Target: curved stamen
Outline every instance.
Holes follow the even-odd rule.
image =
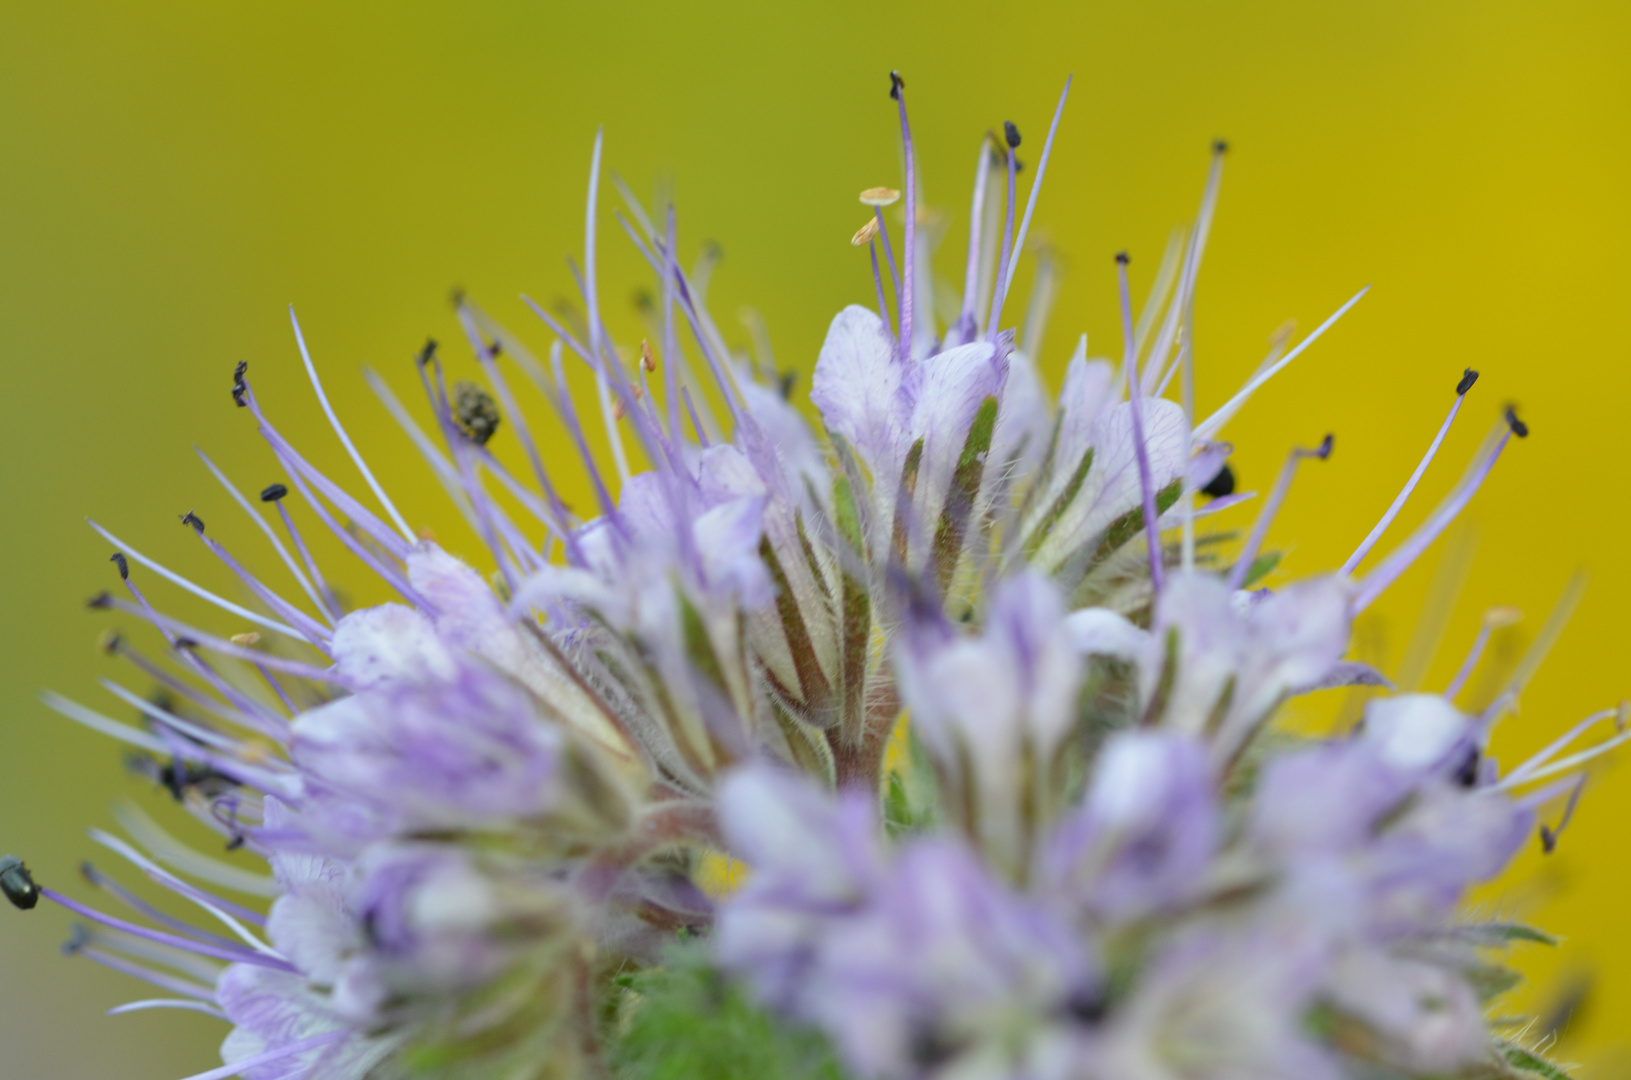
[[[195,451],[210,471],[268,540],[291,574],[315,606],[331,624],[335,621],[307,577],[269,523],[255,510],[248,500],[204,452],[201,448],[194,446]]]
[[[328,1045],[346,1038],[350,1032],[342,1029],[289,1043],[214,1069],[188,1077],[183,1080],[222,1080],[248,1073],[250,1069]]]
[[[407,543],[412,546],[416,539],[412,531],[373,474],[352,442],[339,420],[327,397],[310,356],[292,304],[289,309],[291,322],[306,370],[318,400],[331,426],[353,462]]]
[[[1614,720],[1617,735],[1625,731],[1629,704],[1622,702],[1619,707],[1599,711],[1589,715],[1571,727],[1561,736],[1550,743],[1513,770],[1504,780],[1513,784],[1523,783],[1551,761],[1557,755],[1593,728],[1607,720]]]
[[[293,627],[243,607],[195,584],[186,578],[169,570],[155,561],[150,559],[126,544],[92,519],[86,518],[86,522],[100,535],[124,555],[188,592],[219,608],[264,628],[303,642],[307,641],[306,636]]]
[[[166,932],[153,930],[106,914],[66,896],[46,886],[39,886],[40,894],[61,906],[94,922],[161,944],[167,945],[201,955],[236,963],[245,963],[297,974],[297,969],[286,961],[279,958],[262,954],[247,948],[218,946],[204,943]]]
[[[1209,417],[1194,428],[1194,440],[1198,442],[1213,441],[1218,431],[1240,406],[1265,383],[1294,360],[1316,341],[1367,293],[1370,286],[1367,285],[1341,306],[1307,337],[1277,361],[1251,378],[1244,387]]]
[[[1323,460],[1328,458],[1333,446],[1333,435],[1327,434],[1320,445],[1313,449],[1295,447],[1288,456],[1275,485],[1260,511],[1248,539],[1232,567],[1228,580],[1229,589],[1234,590],[1242,587],[1257,557],[1268,528],[1282,505],[1300,462],[1308,458]]]
[[[1163,584],[1163,566],[1156,498],[1144,433],[1142,397],[1139,391],[1136,342],[1134,336],[1127,268],[1130,258],[1124,251],[1116,256],[1125,348],[1124,361],[1128,378],[1135,456],[1139,473],[1152,588],[1158,598]]]
[[[116,1006],[108,1010],[105,1015],[111,1016],[151,1009],[173,1009],[199,1012],[224,1021],[230,1020],[227,1014],[219,1008],[201,1001],[168,999],[144,999]]]
[[[327,654],[332,637],[331,631],[294,606],[258,579],[233,558],[221,544],[208,535],[195,515],[190,513],[183,518],[184,523],[192,525],[195,534],[211,553],[239,577],[250,590],[270,608],[289,622],[311,646]]]
[[[1365,609],[1422,554],[1465,507],[1492,470],[1502,451],[1513,434],[1527,435],[1527,427],[1509,410],[1506,418],[1498,422],[1505,427],[1495,438],[1493,447],[1473,468],[1461,484],[1438,510],[1400,547],[1364,579],[1354,597],[1352,609],[1355,614]]]
[[[1349,575],[1374,547],[1408,500],[1439,449],[1455,420],[1468,392],[1477,380],[1478,373],[1468,367],[1457,385],[1455,401],[1425,454],[1401,491],[1376,525],[1340,568],[1338,574]]]
[[[917,201],[915,152],[907,112],[904,89],[904,81],[897,72],[890,71],[891,97],[897,102],[901,126],[904,161],[904,271],[897,280],[899,320],[899,354],[904,359],[910,359],[914,324],[916,269],[916,225]]]
[[[1011,286],[1042,185],[1057,130],[1073,79],[1073,74],[1067,78],[1054,113],[1028,197],[1026,207],[1011,254],[1008,258],[1006,269],[1002,271],[1001,295],[996,303],[991,321],[994,326],[998,321],[1009,290]]]
[[[1446,700],[1453,700],[1465,685],[1480,660],[1489,639],[1494,631],[1513,624],[1521,618],[1521,614],[1512,608],[1495,608],[1486,612],[1474,642],[1458,671],[1442,695]]]
[[[978,153],[977,169],[971,202],[970,227],[963,299],[958,324],[962,328],[964,341],[973,340],[975,311],[978,304],[980,275],[980,255],[983,244],[982,230],[985,213],[989,175],[992,171],[991,151],[986,139],[982,137]]]

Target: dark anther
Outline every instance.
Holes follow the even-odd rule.
[[[117,630],[109,629],[102,634],[99,640],[99,646],[106,655],[117,655],[122,643],[122,637]]]
[[[1481,755],[1477,746],[1469,745],[1463,752],[1463,756],[1452,773],[1452,777],[1456,783],[1465,788],[1473,788],[1477,786],[1481,762]]]
[[[784,400],[790,400],[797,381],[797,372],[790,370],[780,374],[778,378],[778,389],[781,396]]]
[[[115,564],[122,580],[128,580],[129,575],[128,562],[125,556],[121,553],[116,553],[110,556],[110,561]]]
[[[1334,434],[1328,433],[1313,454],[1322,460],[1328,458],[1332,451],[1334,444]]]
[[[1083,1025],[1092,1026],[1102,1022],[1109,1010],[1109,1001],[1102,987],[1091,987],[1079,988],[1071,993],[1064,1003],[1065,1014],[1071,1019]]]
[[[70,938],[60,946],[61,954],[68,957],[76,956],[86,945],[93,943],[90,930],[83,924],[76,923],[70,925]]]
[[[1220,138],[1214,140],[1212,148],[1215,153],[1221,155],[1227,153],[1230,145],[1228,141]]]
[[[243,847],[247,839],[245,835],[241,833],[235,833],[226,845],[225,850],[229,851],[236,851]]]
[[[87,607],[93,609],[105,609],[113,606],[113,598],[108,592],[104,591],[87,600]]]
[[[1505,417],[1513,434],[1519,438],[1525,438],[1529,433],[1529,427],[1517,415],[1514,406],[1509,405],[1506,410]]]
[[[502,343],[496,339],[488,344],[488,352],[490,357],[496,358],[502,353],[503,349]]]
[[[1542,848],[1544,854],[1550,855],[1556,848],[1558,836],[1549,826],[1542,824],[1539,828],[1538,833]]]
[[[245,378],[247,367],[247,361],[240,361],[235,368],[232,395],[234,403],[239,407],[246,407],[247,403],[245,397],[248,388]]]
[[[955,1042],[927,1025],[917,1025],[910,1037],[909,1053],[913,1061],[924,1069],[931,1071],[945,1064],[957,1055],[959,1048]]]
[[[428,364],[434,359],[437,348],[437,342],[432,338],[428,338],[426,343],[420,352],[417,359],[421,366]]]
[[[465,293],[462,287],[456,286],[450,290],[449,299],[452,306],[456,309],[463,308],[465,301]]]
[[[892,100],[899,100],[901,91],[905,85],[904,80],[897,71],[891,70],[890,75],[891,84],[890,95]]]
[[[1213,498],[1221,498],[1233,494],[1236,489],[1236,478],[1230,466],[1226,463],[1214,477],[1200,489],[1201,493]]]
[[[166,790],[178,802],[184,801],[188,790],[197,788],[207,795],[222,794],[238,786],[232,779],[208,766],[176,760],[165,762],[145,754],[134,753],[126,756],[125,765],[131,774],[145,778]]]
[[[1458,396],[1465,395],[1473,386],[1479,377],[1479,373],[1471,368],[1466,368],[1456,387],[1456,392]]]
[[[1016,125],[1010,121],[1004,121],[1004,128],[1005,142],[1010,149],[1017,149],[1021,144],[1021,135]]]
[[[501,417],[497,405],[487,392],[473,382],[459,381],[453,388],[453,415],[456,424],[469,440],[479,446],[484,446],[498,429]]]
[[[196,533],[202,535],[205,530],[205,525],[201,518],[197,517],[193,512],[189,511],[180,518],[183,524],[190,525]]]
[[[282,483],[273,483],[262,490],[260,494],[261,501],[265,503],[277,502],[286,497],[289,489]]]
[[[1116,253],[1115,261],[1122,266],[1128,265],[1130,262],[1130,254],[1125,251]]]
[[[173,643],[174,648],[181,650],[189,650],[196,649],[200,643],[196,640],[186,636],[177,636]]]
[[[0,890],[17,909],[26,910],[34,908],[38,902],[39,890],[30,873],[21,859],[12,855],[0,856]]]

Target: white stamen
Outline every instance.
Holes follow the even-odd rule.
[[[134,803],[127,802],[114,805],[113,813],[120,826],[158,859],[195,878],[244,894],[270,898],[282,895],[283,889],[274,878],[249,872],[199,853],[175,838]]]
[[[1218,430],[1238,406],[1243,403],[1266,382],[1295,359],[1319,338],[1369,291],[1368,284],[1340,307],[1307,337],[1278,361],[1254,377],[1235,395],[1210,417],[1195,428],[1194,439],[1199,442],[1212,441]]]
[[[87,518],[87,523],[105,539],[124,555],[194,595],[222,609],[265,628],[303,642],[308,640],[295,629],[275,620],[260,615],[195,584],[141,554],[120,540],[93,520]]]
[[[331,426],[353,462],[403,537],[410,546],[418,542],[416,537],[368,467],[341,424],[326,395],[310,355],[294,310],[291,304],[290,318],[304,364],[315,393]]]
[[[330,625],[334,625],[336,619],[319,597],[311,582],[268,522],[253,507],[247,499],[202,450],[195,446],[195,450],[211,472],[268,539],[281,559],[322,616]]]

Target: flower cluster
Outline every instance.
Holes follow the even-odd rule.
[[[231,391],[269,445],[284,477],[252,500],[205,462],[266,538],[298,594],[269,585],[187,513],[182,521],[243,583],[242,603],[212,593],[103,532],[127,594],[92,601],[148,625],[166,646],[158,657],[118,634],[107,645],[155,687],[148,696],[108,683],[143,719],[135,727],[50,694],[55,709],[132,746],[134,761],[231,849],[264,858],[269,875],[190,848],[135,810],[123,817],[131,838],[93,837],[201,913],[195,926],[87,864],[86,881],[133,917],[116,916],[37,881],[17,858],[0,860],[0,888],[21,909],[44,897],[83,916],[70,949],[165,990],[124,1008],[192,1008],[231,1022],[215,1078],[566,1077],[601,1075],[642,1004],[628,973],[663,966],[683,937],[782,1025],[818,1031],[853,1077],[1194,1079],[1497,1075],[1556,1070],[1484,1017],[1507,978],[1491,951],[1539,932],[1462,917],[1467,887],[1497,875],[1555,801],[1567,822],[1588,763],[1627,735],[1572,748],[1616,710],[1588,717],[1536,757],[1504,773],[1486,751],[1492,725],[1515,705],[1531,663],[1476,712],[1458,706],[1489,629],[1443,694],[1391,694],[1382,674],[1348,658],[1352,622],[1452,523],[1524,425],[1509,408],[1450,497],[1390,554],[1357,575],[1457,419],[1477,374],[1462,375],[1446,422],[1398,499],[1342,569],[1275,589],[1256,587],[1274,559],[1262,544],[1299,464],[1333,449],[1294,450],[1241,543],[1208,521],[1241,502],[1220,431],[1259,387],[1329,330],[1355,297],[1293,349],[1281,342],[1236,396],[1205,418],[1195,411],[1190,318],[1226,148],[1218,145],[1197,218],[1172,249],[1137,319],[1119,256],[1124,352],[1118,365],[1075,348],[1056,399],[1043,390],[1035,364],[1052,288],[1046,262],[1019,332],[1002,321],[1066,100],[1061,96],[1020,214],[1017,128],[980,144],[961,305],[938,305],[902,79],[891,77],[904,147],[904,186],[862,193],[877,306],[840,311],[817,358],[810,395],[821,431],[790,400],[792,379],[728,348],[704,301],[708,267],[680,268],[673,208],[656,220],[626,191],[620,223],[661,284],[640,350],[615,348],[595,291],[600,141],[591,166],[581,315],[532,307],[555,337],[546,364],[462,296],[456,314],[487,383],[448,382],[434,342],[415,361],[436,439],[379,378],[369,378],[488,549],[484,574],[409,528],[331,409],[297,323],[296,340],[317,397],[378,510],[315,469],[274,427],[241,364]],[[597,497],[590,517],[568,508],[510,384],[519,375],[548,401]],[[1375,688],[1359,726],[1324,739],[1294,739],[1274,723],[1289,697],[1353,684]],[[325,528],[398,597],[377,607],[348,608],[315,558],[299,522]],[[142,590],[143,571],[203,598],[255,631],[215,634],[164,615]],[[569,352],[589,370],[611,453],[593,454],[564,367]],[[904,201],[898,249],[883,209]]]

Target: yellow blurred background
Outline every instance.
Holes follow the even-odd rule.
[[[1170,229],[1193,214],[1213,136],[1233,143],[1196,316],[1202,408],[1220,403],[1259,361],[1269,335],[1290,317],[1306,332],[1366,282],[1372,294],[1230,425],[1244,487],[1265,487],[1288,445],[1336,432],[1333,460],[1305,469],[1272,538],[1288,548],[1287,575],[1334,568],[1379,515],[1436,429],[1463,366],[1484,372],[1461,426],[1394,535],[1401,538],[1447,488],[1504,401],[1520,401],[1535,435],[1512,449],[1474,506],[1479,549],[1427,685],[1443,686],[1489,604],[1518,605],[1532,634],[1577,565],[1595,573],[1581,610],[1497,744],[1506,759],[1628,692],[1623,415],[1631,390],[1624,335],[1631,163],[1631,9],[1618,2],[967,3],[223,4],[32,4],[0,3],[0,350],[6,405],[0,445],[0,849],[25,854],[41,879],[81,892],[73,871],[119,798],[175,817],[146,783],[126,776],[112,743],[49,715],[35,695],[48,686],[125,716],[95,681],[119,673],[93,646],[110,619],[83,611],[84,598],[115,583],[106,545],[81,522],[92,514],[134,546],[225,591],[231,584],[174,518],[195,509],[229,546],[268,566],[251,530],[192,455],[196,441],[250,490],[280,477],[228,392],[233,362],[248,359],[261,399],[311,458],[354,481],[304,384],[284,307],[294,302],[337,408],[408,517],[468,553],[474,544],[357,373],[372,364],[411,396],[409,357],[428,333],[455,344],[448,290],[462,286],[541,350],[550,338],[516,299],[569,293],[593,131],[605,124],[607,163],[642,193],[676,191],[684,259],[712,239],[725,253],[709,297],[728,339],[746,341],[735,314],[750,303],[767,321],[778,362],[808,373],[831,314],[871,295],[870,271],[847,237],[865,220],[855,192],[900,180],[887,70],[906,74],[928,200],[950,223],[938,267],[958,274],[979,133],[1013,119],[1035,155],[1065,74],[1077,77],[1036,221],[1066,261],[1058,310],[1040,359],[1054,380],[1079,330],[1104,354],[1120,349],[1111,253],[1131,248],[1135,289],[1146,288]],[[69,920],[44,908],[28,917],[0,910],[0,1077],[166,1079],[214,1066],[221,1027],[199,1016],[100,1016],[141,987],[55,951]],[[1631,776],[1604,771],[1554,856],[1531,854],[1487,900],[1566,936],[1556,954],[1530,953],[1528,1006],[1546,1011],[1588,978],[1591,990],[1564,1034],[1563,1057],[1611,1064],[1628,1040],[1619,1021],[1631,1008],[1631,922],[1624,917]],[[639,338],[632,292],[650,281],[606,214],[600,282],[615,334]],[[1396,668],[1434,570],[1431,556],[1382,602],[1364,631]],[[148,585],[180,614],[206,617],[165,585]]]

